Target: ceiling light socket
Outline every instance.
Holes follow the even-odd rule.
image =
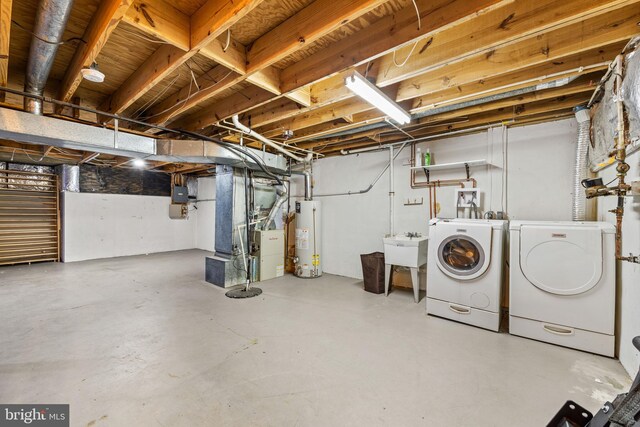
[[[89,68],[85,68],[81,70],[82,77],[87,80],[92,82],[99,83],[104,82],[105,78],[105,74],[99,71],[95,62]]]

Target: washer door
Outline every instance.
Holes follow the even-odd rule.
[[[438,267],[446,274],[451,277],[462,280],[469,280],[477,277],[486,271],[488,264],[488,259],[482,246],[477,240],[470,236],[462,234],[456,234],[443,239],[438,248]]]
[[[598,284],[602,276],[603,266],[602,235],[601,230],[596,227],[565,227],[533,225],[522,226],[520,234],[520,267],[525,277],[536,287],[548,293],[559,295],[577,295],[588,291]]]

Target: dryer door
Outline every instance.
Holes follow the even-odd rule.
[[[446,275],[459,280],[470,280],[478,277],[486,271],[491,261],[491,244],[492,230],[491,226],[482,226],[467,224],[454,224],[440,230],[440,243],[437,250],[438,266]],[[446,237],[441,236],[446,233]]]
[[[601,230],[595,227],[555,227],[551,225],[527,225],[521,227],[520,238],[520,266],[523,273],[530,283],[543,291],[559,295],[577,295],[588,291],[598,284],[602,275],[602,237]]]

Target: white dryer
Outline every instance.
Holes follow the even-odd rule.
[[[570,222],[512,221],[510,225],[510,333],[516,335],[608,356],[614,356],[615,340],[614,334],[615,322],[615,228],[611,224],[603,222]]]
[[[503,243],[506,232],[506,221],[496,220],[445,219],[435,219],[430,221],[427,278],[427,287],[426,310],[428,314],[446,318],[498,332],[500,320],[500,304],[502,287],[503,257]]]

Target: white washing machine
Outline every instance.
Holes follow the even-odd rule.
[[[615,229],[612,224],[601,222],[570,222],[512,221],[510,225],[510,333],[516,335],[612,357],[615,349]]]
[[[426,309],[428,314],[446,318],[498,332],[500,321],[500,306],[503,270],[503,244],[506,233],[506,221],[498,220],[445,219],[435,219],[430,221],[427,278],[427,290]]]

